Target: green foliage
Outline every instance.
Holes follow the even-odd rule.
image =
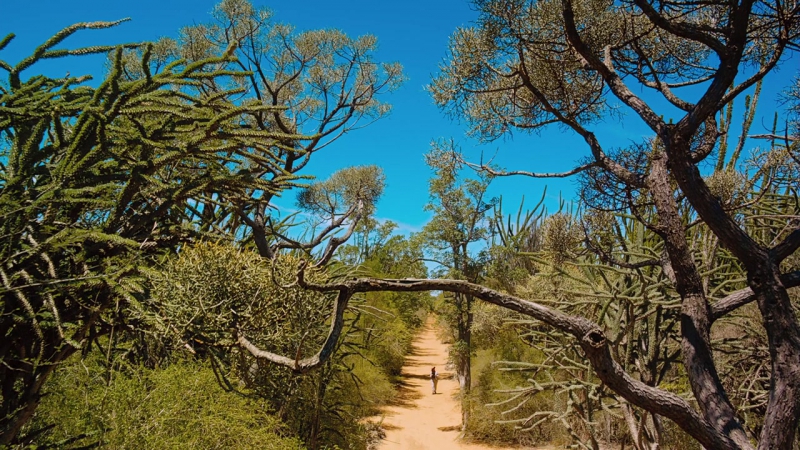
[[[277,353],[311,355],[316,351],[325,335],[324,324],[329,314],[331,299],[321,294],[302,289],[298,286],[286,287],[293,279],[295,271],[300,260],[289,255],[268,261],[251,251],[238,249],[231,245],[203,242],[183,247],[178,257],[169,258],[149,275],[153,297],[140,313],[162,333],[193,348],[226,351],[235,345],[237,335],[241,334],[256,345]],[[321,281],[325,275],[309,272],[308,281]]]
[[[197,355],[209,355],[217,374],[228,389],[242,391],[264,401],[286,425],[312,449],[322,448],[326,445],[338,445],[344,448],[365,448],[369,439],[368,430],[358,420],[374,413],[377,406],[385,403],[395,395],[388,376],[401,365],[410,338],[402,320],[377,308],[366,299],[354,299],[347,312],[344,336],[337,342],[333,356],[318,368],[305,374],[294,374],[291,369],[253,356],[236,343],[237,336],[244,336],[260,349],[295,358],[304,358],[316,353],[327,336],[332,298],[291,284],[300,259],[287,254],[268,261],[250,250],[241,250],[227,244],[200,243],[182,248],[180,254],[163,262],[159,268],[150,272],[153,300],[143,305],[138,315],[162,335],[173,353],[186,349]],[[308,270],[306,281],[319,283],[330,277],[325,272]]]
[[[352,244],[344,245],[337,250],[337,260],[352,266],[358,266],[359,273],[380,278],[424,278],[427,274],[427,269],[423,261],[423,251],[420,240],[413,237],[409,238],[394,233],[397,225],[390,221],[380,223],[370,218],[366,218],[357,227],[351,240]],[[430,296],[425,293],[412,293],[387,292],[366,294],[366,305],[379,313],[376,317],[368,314],[363,317],[367,328],[372,327],[366,323],[372,323],[380,329],[395,330],[399,333],[394,341],[390,339],[386,344],[388,350],[396,347],[392,342],[405,346],[410,342],[408,332],[422,325],[430,305]],[[399,371],[399,366],[389,372],[396,375]],[[401,360],[406,350],[399,352]],[[368,347],[379,349],[383,346]]]
[[[541,393],[508,413],[507,393],[529,384],[528,375],[523,372],[499,372],[493,363],[499,360],[523,360],[540,364],[543,359],[542,354],[529,347],[521,344],[513,327],[505,326],[502,330],[498,330],[498,347],[478,351],[473,361],[477,382],[472,392],[474,402],[483,407],[475,408],[470,422],[469,435],[482,441],[508,445],[524,445],[535,446],[545,444],[563,444],[569,441],[568,435],[560,424],[549,420],[536,424],[540,418],[547,418],[549,413],[563,408],[563,399],[550,392]],[[525,418],[532,417],[532,420],[517,420],[521,417]]]
[[[35,439],[35,444],[44,447],[49,445],[59,448],[81,448],[97,442],[102,448],[119,449],[156,448],[185,449],[235,448],[240,449],[300,450],[304,448],[299,439],[290,436],[288,430],[261,401],[223,390],[213,372],[207,365],[184,360],[178,361],[166,368],[153,370],[140,367],[133,371],[117,371],[110,380],[101,375],[105,372],[95,356],[86,360],[70,359],[58,372],[46,389],[44,400],[28,428],[32,430],[43,428],[48,429]]]
[[[165,337],[173,341],[172,348],[178,350],[184,346],[194,353],[210,355],[219,375],[231,390],[240,385],[264,399],[301,435],[303,423],[298,416],[308,413],[307,408],[314,408],[315,384],[321,372],[301,377],[294,376],[289,369],[256,359],[237,345],[236,338],[241,335],[258,347],[278,354],[301,358],[314,354],[326,336],[324,323],[328,316],[331,303],[329,297],[297,287],[284,288],[281,284],[291,281],[299,260],[288,256],[270,261],[262,258],[252,251],[242,250],[226,244],[199,243],[182,249],[178,256],[169,259],[151,273],[153,300],[140,311],[141,316]],[[319,274],[308,279],[320,281]],[[306,422],[313,419],[306,415]]]
[[[270,107],[247,104],[241,107],[228,99],[236,92],[207,95],[187,88],[222,75],[212,67],[231,59],[229,54],[192,62],[177,60],[158,73],[149,73],[150,46],[146,46],[139,63],[148,76],[130,81],[123,76],[121,47],[112,53],[112,70],[97,89],[79,85],[85,78],[52,79],[38,75],[22,82],[18,73],[43,58],[65,55],[50,48],[77,29],[109,27],[114,24],[80,24],[66,29],[14,67],[2,63],[9,74],[9,86],[0,93],[0,133],[5,164],[0,169],[0,234],[6,237],[0,247],[3,286],[0,331],[10,345],[2,347],[0,375],[3,384],[0,423],[1,442],[13,436],[35,406],[38,391],[55,364],[86,345],[93,335],[103,334],[109,308],[119,302],[135,302],[145,289],[137,275],[148,255],[174,248],[182,241],[214,227],[195,207],[211,198],[231,204],[243,201],[252,191],[277,192],[292,185],[292,177],[286,175],[278,180],[259,177],[274,159],[262,144],[285,137],[285,133],[266,130],[242,133],[242,121]],[[95,52],[108,49],[88,48],[66,53]]]
[[[382,189],[382,178],[375,167],[348,169],[322,185],[348,202],[358,199],[358,208],[336,212],[338,221],[306,244],[282,236],[292,218],[274,221],[267,210],[273,196],[300,184],[297,172],[305,167],[313,153],[350,130],[359,119],[377,120],[390,110],[378,97],[396,88],[403,79],[400,66],[375,62],[376,39],[368,35],[354,40],[335,30],[295,33],[289,26],[271,23],[270,14],[243,0],[225,0],[213,12],[215,23],[184,28],[178,40],[163,39],[153,44],[57,50],[53,47],[80,29],[113,27],[116,23],[80,23],[59,32],[16,66],[0,61],[0,69],[8,72],[8,83],[0,88],[0,251],[0,334],[6,343],[0,350],[0,444],[12,442],[37,405],[40,390],[57,364],[78,350],[88,352],[93,340],[122,324],[129,306],[140,313],[150,308],[138,304],[148,296],[141,273],[159,257],[197,238],[252,243],[262,256],[272,256],[278,248],[302,248],[310,252],[350,218],[354,224],[371,209]],[[36,75],[26,80],[20,77],[22,70],[31,70],[39,60],[92,53],[109,53],[108,74],[96,89],[82,84],[88,77],[50,78]],[[163,324],[192,331],[195,324],[185,322]],[[139,327],[136,316],[122,328]],[[223,326],[230,317],[223,317],[212,325]],[[14,37],[10,35],[1,41],[0,50]],[[222,336],[217,328],[208,338]]]
[[[348,168],[338,171],[325,181],[312,183],[298,194],[298,207],[324,217],[328,217],[362,202],[372,207],[377,201],[383,191],[385,177],[378,166],[365,166]]]
[[[564,213],[540,217],[529,229],[542,234],[542,243],[538,251],[524,253],[535,265],[526,278],[519,280],[513,288],[517,294],[566,312],[590,318],[602,326],[609,339],[611,352],[626,371],[650,386],[669,382],[681,387],[678,393],[685,394],[689,386],[678,382],[673,364],[677,355],[677,308],[680,299],[657,262],[664,249],[657,236],[632,217],[593,211],[580,218]],[[506,329],[518,337],[517,344],[489,341],[499,354],[496,366],[508,375],[488,377],[493,383],[506,386],[523,376],[528,379],[524,386],[500,387],[497,393],[487,394],[504,412],[495,419],[542,437],[553,435],[553,423],[563,431],[559,439],[569,442],[576,448],[597,448],[600,442],[625,441],[627,432],[641,443],[653,439],[666,445],[664,427],[658,418],[649,423],[647,413],[642,413],[599,383],[575,342],[569,337],[541,326],[538,322],[511,314],[500,314],[490,308],[487,314],[478,314],[477,322],[496,330]],[[536,351],[532,354],[512,349],[521,345],[529,346]],[[492,262],[503,266],[503,261]]]
[[[429,182],[430,202],[425,208],[434,214],[419,236],[427,248],[428,259],[438,264],[437,275],[477,283],[483,280],[485,269],[484,253],[475,253],[475,244],[488,239],[491,229],[488,214],[496,202],[495,198],[488,199],[487,191],[491,177],[480,174],[479,179],[461,178],[458,173],[465,167],[455,142],[433,142],[431,151],[426,155],[426,162],[434,173]],[[470,359],[472,355],[471,332],[473,318],[472,305],[473,297],[456,292],[442,295],[445,302],[440,309],[440,317],[447,323],[454,338],[449,350],[450,360],[455,368],[462,394],[462,431],[468,426],[471,407],[469,392],[472,384]]]
[[[494,213],[490,220],[491,242],[488,251],[489,262],[486,272],[486,282],[488,286],[514,294],[516,285],[522,283],[535,269],[535,265],[527,255],[532,252],[541,250],[543,237],[541,232],[542,220],[547,211],[542,207],[546,194],[546,188],[539,202],[532,209],[524,211],[525,201],[524,196],[513,223],[511,213],[505,218],[502,205],[502,197],[494,206]]]
[[[177,53],[190,60],[199,60],[226,48],[236,42],[238,60],[227,69],[249,71],[249,76],[235,81],[248,87],[256,98],[267,103],[286,105],[284,109],[263,115],[259,119],[269,123],[279,129],[301,134],[317,134],[316,138],[302,147],[303,154],[289,155],[296,164],[304,164],[311,152],[322,147],[354,127],[356,122],[380,119],[388,113],[391,107],[380,99],[381,94],[396,89],[404,79],[401,66],[396,63],[383,63],[375,61],[374,54],[377,48],[377,39],[370,34],[351,39],[339,30],[331,29],[296,32],[292,26],[275,21],[270,11],[263,7],[255,7],[248,0],[224,0],[217,5],[212,13],[212,21],[186,27],[181,30]],[[210,82],[208,88],[216,89]]]
[[[434,214],[422,233],[422,239],[426,242],[433,260],[438,262],[447,276],[477,281],[477,273],[476,258],[470,255],[470,245],[488,238],[489,234],[489,225],[486,213],[492,209],[497,200],[493,198],[487,198],[487,190],[491,177],[481,175],[480,179],[460,178],[459,173],[463,168],[457,146],[452,142],[435,142],[426,157],[426,162],[434,173],[428,183],[431,201],[425,208]]]

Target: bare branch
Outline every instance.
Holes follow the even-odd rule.
[[[330,234],[338,230],[349,217],[356,212],[358,206],[354,204],[345,212],[337,217],[333,215],[329,224],[308,242],[300,242],[281,233],[279,230],[275,229],[271,221],[269,223],[271,233],[275,236],[279,238],[279,242],[272,247],[272,252],[276,254],[279,250],[286,249],[298,249],[309,250],[320,245]]]
[[[748,287],[732,293],[718,301],[710,307],[710,319],[712,323],[717,320],[723,317],[729,313],[755,300],[755,295],[751,288]],[[791,288],[800,286],[800,271],[795,271],[780,276],[780,279],[785,288]]]
[[[771,249],[770,250],[770,257],[778,264],[791,255],[800,247],[800,228],[797,228],[791,233],[780,243]]]
[[[771,58],[767,63],[763,64],[759,71],[754,74],[746,80],[732,88],[728,93],[723,96],[719,103],[723,105],[731,101],[744,91],[761,80],[776,67],[782,56],[786,44],[786,40],[781,40],[779,44],[776,48]]]
[[[707,117],[705,124],[705,128],[702,134],[699,138],[700,142],[695,152],[691,153],[692,162],[698,162],[704,159],[713,151],[720,136],[715,115],[712,114]]]
[[[354,215],[347,230],[343,236],[332,236],[328,241],[326,248],[318,262],[313,265],[314,268],[321,267],[327,264],[334,254],[335,250],[349,239],[352,235],[363,216],[364,208],[363,199],[353,206]]]
[[[334,304],[334,308],[332,312],[331,327],[324,343],[320,349],[314,356],[300,360],[300,351],[296,354],[295,358],[289,358],[278,354],[263,350],[254,345],[243,334],[238,334],[237,339],[238,344],[256,358],[266,360],[289,368],[299,373],[304,373],[317,367],[328,359],[333,353],[342,331],[344,324],[344,320],[343,315],[352,293],[345,289],[341,289]],[[303,281],[298,280],[302,286]]]
[[[662,81],[658,75],[658,72],[650,60],[641,49],[637,41],[633,41],[633,46],[637,53],[651,71],[654,81],[650,82],[643,79],[642,82],[647,86],[657,90],[671,103],[680,109],[688,112],[694,105],[691,103],[683,100],[673,93],[669,84]]]
[[[598,162],[593,162],[579,166],[567,172],[540,172],[520,171],[518,170],[514,171],[496,170],[485,164],[478,164],[462,160],[463,163],[474,170],[480,172],[484,172],[495,177],[516,176],[525,176],[535,178],[565,178],[585,171],[591,168],[599,166]]]
[[[771,134],[757,134],[755,135],[748,135],[749,138],[756,139],[782,140],[790,142],[795,142],[800,141],[800,136],[794,136]]]

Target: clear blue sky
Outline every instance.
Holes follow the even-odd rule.
[[[401,89],[385,98],[395,108],[390,116],[364,129],[353,132],[318,154],[306,173],[323,178],[339,168],[359,164],[376,164],[384,168],[389,185],[376,214],[399,223],[402,231],[417,231],[429,218],[423,207],[428,200],[427,181],[430,174],[422,159],[433,139],[453,137],[476,161],[482,153],[497,156],[496,162],[510,169],[538,171],[563,171],[572,168],[576,161],[587,154],[587,149],[580,139],[554,128],[532,138],[518,133],[513,138],[482,145],[464,136],[465,127],[448,119],[437,109],[424,89],[445,55],[449,35],[459,26],[469,25],[477,16],[467,0],[407,0],[402,2],[297,0],[277,2],[254,0],[256,6],[264,5],[273,10],[277,21],[293,24],[299,29],[337,28],[352,36],[372,34],[379,38],[378,59],[385,61],[399,61],[404,67],[408,80]],[[130,16],[132,20],[113,29],[84,31],[62,43],[63,47],[145,41],[164,36],[176,37],[180,27],[208,21],[216,0],[137,0],[133,1],[77,0],[70,1],[38,0],[19,1],[3,0],[7,4],[0,19],[0,36],[12,32],[18,36],[0,55],[0,59],[16,62],[57,31],[68,25],[82,21],[114,20]],[[533,180],[525,178],[495,180],[492,195],[503,195],[507,212],[515,212],[522,195],[531,206],[541,197],[544,186],[548,185],[548,206],[555,209],[559,195],[570,201],[575,195],[574,180]],[[650,133],[640,121],[630,116],[595,126],[594,130],[607,148],[624,146]],[[753,132],[763,132],[762,123],[771,123],[771,113],[777,94],[797,70],[796,58],[764,87],[761,112],[754,124]],[[27,75],[33,75],[44,68],[59,76],[68,71],[73,75],[90,73],[99,78],[102,74],[102,58],[75,57],[34,67]]]

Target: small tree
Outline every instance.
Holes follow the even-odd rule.
[[[460,179],[458,173],[463,165],[453,157],[454,144],[450,142],[446,144],[435,143],[431,152],[426,155],[426,161],[435,174],[429,181],[431,202],[425,207],[435,214],[423,230],[422,237],[433,254],[431,259],[442,266],[441,276],[478,283],[481,278],[481,265],[470,246],[488,238],[488,218],[486,213],[493,208],[494,199],[486,199],[488,180]],[[455,292],[448,301],[454,312],[445,316],[455,330],[454,341],[450,351],[461,389],[462,405],[462,430],[466,431],[469,420],[470,404],[469,395],[472,382],[471,371],[473,310],[472,305],[473,299],[471,295]]]
[[[290,25],[276,22],[268,8],[254,7],[249,0],[223,0],[213,9],[211,22],[181,28],[179,40],[161,40],[162,55],[166,62],[178,57],[196,61],[232,48],[234,59],[221,62],[212,69],[244,75],[224,78],[209,78],[192,87],[205,95],[220,95],[231,89],[240,90],[239,100],[265,107],[246,122],[246,128],[255,131],[280,131],[285,138],[263,142],[260,149],[274,156],[270,165],[261,167],[260,177],[278,182],[303,170],[313,156],[345,134],[385,117],[392,108],[382,100],[383,95],[397,89],[404,80],[400,64],[376,61],[377,38],[369,34],[353,39],[338,30],[329,29],[298,32]],[[274,241],[275,230],[281,230],[281,221],[273,216],[271,203],[277,192],[254,188],[230,208],[222,208],[214,198],[205,199],[199,210],[232,235],[243,236],[254,244],[263,257],[272,257],[275,251],[298,244]],[[302,244],[307,251],[317,247],[328,235],[322,232]],[[355,214],[354,210],[338,216],[334,229]]]

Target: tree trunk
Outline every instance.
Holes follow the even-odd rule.
[[[469,397],[471,386],[471,328],[473,316],[471,310],[472,296],[456,293],[456,301],[458,312],[457,335],[457,353],[456,370],[461,393],[462,425],[461,424],[462,433],[466,431],[470,415],[470,404]]]
[[[796,250],[797,240],[796,231],[789,236],[786,241],[770,249],[765,248],[752,239],[725,211],[717,198],[712,194],[695,164],[689,158],[689,140],[674,138],[667,149],[669,154],[669,167],[679,186],[700,217],[713,232],[723,246],[733,253],[744,266],[748,275],[748,284],[755,294],[768,339],[771,359],[771,376],[768,407],[758,449],[792,450],[800,412],[800,326],[785,287],[780,279],[780,262]],[[705,406],[705,398],[695,393],[701,408]],[[709,419],[714,426],[725,425],[714,421]]]
[[[472,387],[472,295],[463,295],[463,304],[465,309],[459,316],[458,335],[459,346],[458,365],[458,383],[461,390],[461,433],[466,432],[469,423],[470,411],[470,390]]]
[[[0,371],[0,378],[2,378],[2,402],[0,406],[0,447],[8,445],[15,442],[21,429],[33,416],[39,404],[43,385],[51,376],[60,362],[64,361],[76,352],[76,348],[70,345],[62,343],[60,349],[53,351],[39,362],[32,363],[33,367],[29,368],[15,363],[13,367],[8,364]],[[87,328],[87,324],[84,329],[75,335],[80,339]],[[22,355],[32,349],[22,347]],[[31,363],[21,357],[19,362]],[[20,386],[25,386],[24,390],[19,392]],[[86,322],[92,324],[93,319]]]
[[[778,267],[773,264],[765,264],[760,272],[749,275],[749,284],[754,291],[768,337],[772,373],[767,410],[758,450],[792,450],[800,412],[800,336],[796,314],[785,288],[780,281]]]
[[[14,412],[9,416],[7,416],[8,421],[3,420],[3,424],[4,428],[0,434],[0,446],[4,446],[12,444],[19,433],[22,427],[26,423],[30,420],[39,404],[38,398],[35,400],[25,400],[22,408]],[[36,396],[38,397],[38,392]]]
[[[324,406],[324,400],[327,388],[327,380],[326,371],[328,364],[319,372],[319,380],[317,384],[317,390],[315,398],[314,411],[312,419],[309,441],[309,450],[318,450],[320,447],[319,437],[321,429],[321,423],[322,413]]]
[[[705,296],[702,280],[695,264],[686,239],[684,225],[681,219],[670,182],[670,176],[667,170],[667,156],[661,149],[655,148],[653,154],[652,168],[647,183],[652,193],[659,219],[659,233],[664,240],[665,246],[675,277],[676,290],[681,297],[681,346],[683,361],[694,396],[703,415],[712,427],[722,434],[727,436],[742,448],[752,448],[746,433],[736,417],[734,409],[727,396],[716,369],[710,344],[710,329],[711,325],[709,305]]]

